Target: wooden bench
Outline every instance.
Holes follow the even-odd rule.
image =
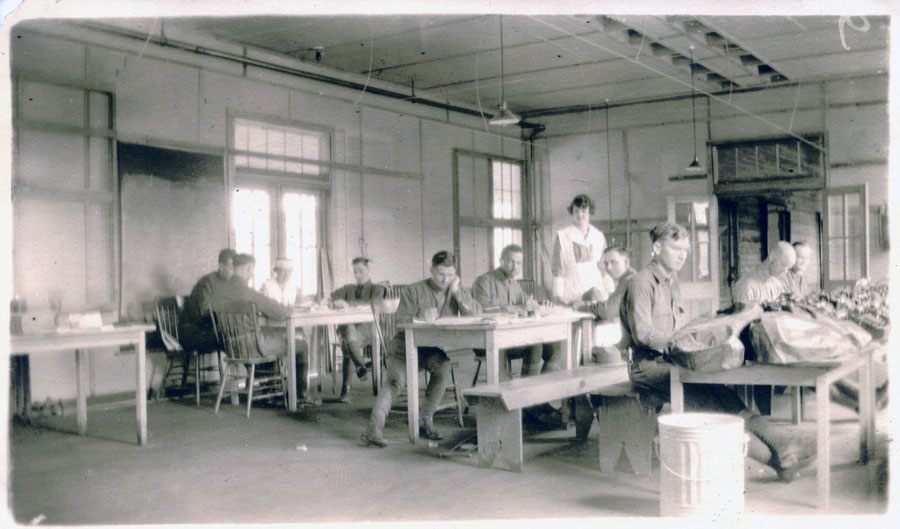
[[[522,409],[528,407],[577,396],[601,392],[605,389],[615,388],[626,382],[630,386],[626,369],[622,366],[589,365],[535,376],[520,378],[489,385],[481,385],[462,391],[465,398],[475,410],[477,427],[478,447],[480,466],[521,472],[523,461],[522,423]],[[588,399],[576,399],[576,437],[586,438],[594,417]]]

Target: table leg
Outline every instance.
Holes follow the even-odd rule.
[[[870,458],[874,456],[875,430],[875,397],[874,378],[872,373],[873,365],[873,354],[867,353],[863,364],[859,370],[859,397],[860,437],[860,453],[859,464],[866,464]]]
[[[830,381],[827,376],[819,376],[816,383],[816,411],[817,433],[817,509],[827,512],[830,502],[830,450],[829,441],[830,419],[830,400],[829,395]]]
[[[801,398],[802,386],[791,386],[791,402],[792,424],[799,425],[802,419],[802,403]]]
[[[287,335],[288,367],[288,405],[289,411],[293,412],[297,410],[297,403],[296,384],[297,380],[296,365],[295,327],[293,319],[289,317],[288,322]]]
[[[486,362],[487,384],[498,384],[500,381],[500,374],[501,370],[499,349],[496,343],[494,333],[491,329],[485,332],[485,340]]]
[[[576,363],[573,357],[573,334],[575,334],[573,328],[570,326],[566,335],[566,338],[561,345],[563,349],[562,353],[565,360],[565,370],[571,370]]]
[[[684,401],[683,386],[680,379],[680,368],[676,366],[672,366],[670,369],[670,396],[672,413],[684,413]]]
[[[593,335],[592,320],[586,318],[581,320],[582,337],[581,338],[581,356],[580,360],[576,365],[588,364],[592,355],[593,345]]]
[[[136,344],[136,357],[135,361],[136,367],[136,407],[137,429],[138,443],[142,446],[147,445],[147,404],[146,399],[147,395],[146,384],[146,352],[144,332],[142,330]]]
[[[373,382],[376,387],[380,389],[381,381],[381,341],[379,337],[380,330],[378,326],[377,317],[372,323],[371,333],[372,341],[372,358],[373,366],[372,370]]]
[[[87,426],[86,393],[87,389],[85,386],[85,375],[84,373],[86,365],[85,351],[81,349],[75,350],[76,372],[76,415],[78,432],[81,436],[86,434]]]
[[[409,435],[410,443],[415,443],[418,437],[419,401],[418,403],[419,390],[418,367],[418,357],[413,330],[406,328],[405,333],[406,361],[407,379],[408,421]]]

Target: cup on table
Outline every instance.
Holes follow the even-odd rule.
[[[432,322],[436,320],[438,316],[438,312],[436,308],[430,307],[431,308],[426,308],[424,314],[424,318],[426,322]]]

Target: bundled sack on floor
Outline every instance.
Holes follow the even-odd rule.
[[[870,342],[872,338],[870,334],[851,321],[838,320],[820,312],[808,311],[787,312],[783,311],[763,312],[758,321],[751,322],[749,329],[749,345],[746,359],[764,363],[783,364],[823,361],[851,354]]]
[[[685,368],[701,372],[716,372],[741,366],[745,358],[745,348],[740,338],[742,331],[752,322],[763,316],[763,309],[756,305],[745,307],[741,305],[719,313],[711,317],[706,316],[695,319],[674,334],[670,339],[666,347],[665,355],[668,361]]]

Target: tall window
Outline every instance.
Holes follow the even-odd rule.
[[[257,288],[272,275],[272,263],[280,255],[295,262],[291,279],[300,295],[316,296],[319,292],[320,244],[322,228],[324,190],[328,180],[328,162],[330,158],[329,134],[321,131],[235,118],[233,126],[232,172],[232,234],[235,250],[256,256],[256,267],[251,286]]]
[[[826,209],[825,233],[826,269],[826,288],[852,283],[868,274],[868,216],[867,195],[865,186],[825,189]]]
[[[694,282],[710,280],[710,241],[709,208],[708,201],[678,201],[674,203],[675,213],[675,222],[687,228],[690,234],[691,248],[685,265],[679,273],[679,278],[684,281]]]
[[[115,246],[113,217],[116,182],[112,177],[112,157],[113,129],[112,98],[109,93],[17,78],[15,97],[15,163],[12,182],[14,222],[13,262],[16,293],[24,298],[34,307],[61,305],[63,311],[95,308],[116,301]]]
[[[455,155],[455,204],[456,210],[455,243],[460,263],[459,269],[463,284],[471,284],[477,276],[498,265],[503,247],[513,243],[522,246],[526,253],[524,274],[527,278],[530,273],[528,257],[531,251],[529,241],[524,237],[527,211],[522,161],[466,151],[456,150]]]

